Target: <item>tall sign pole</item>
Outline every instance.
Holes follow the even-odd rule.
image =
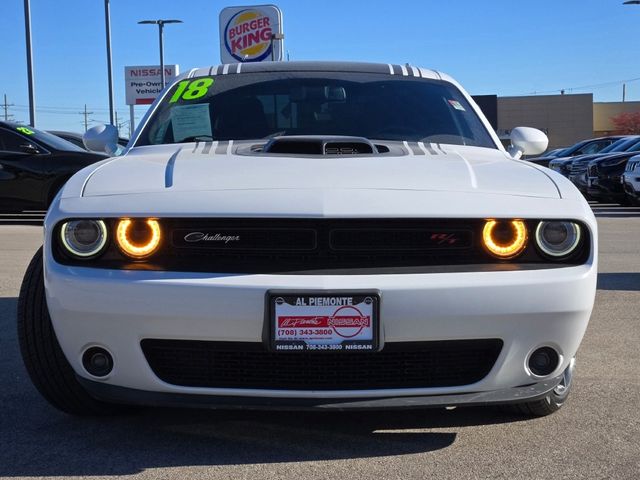
[[[159,29],[159,42],[160,58],[161,80],[161,89],[165,89],[164,88],[166,84],[165,80],[164,61],[164,50],[163,33],[164,25],[169,24],[182,23],[182,20],[170,19],[167,20],[163,19],[156,20],[147,20],[139,21],[138,24],[149,24],[158,25]]]
[[[164,88],[166,84],[164,66],[164,47],[163,36],[164,22],[160,21],[158,22],[159,29],[159,45],[160,59],[161,81],[161,89],[165,89]]]
[[[24,8],[25,26],[26,42],[27,64],[28,85],[29,105],[29,125],[36,127],[35,126],[36,121],[35,106],[34,81],[31,30],[30,0],[24,0]]]
[[[107,59],[108,81],[109,109],[109,114],[110,124],[114,125],[114,97],[113,86],[112,65],[111,42],[110,13],[110,0],[105,0],[105,21],[106,37]]]

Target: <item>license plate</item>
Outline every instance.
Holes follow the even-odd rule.
[[[268,295],[269,306],[270,346],[273,351],[282,352],[345,352],[352,353],[377,351],[379,343],[379,294],[375,292],[301,293],[281,293],[275,292]]]

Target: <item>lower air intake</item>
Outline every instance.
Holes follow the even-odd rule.
[[[494,339],[393,343],[387,343],[382,351],[374,353],[275,353],[267,351],[261,343],[192,341],[178,340],[144,339],[141,343],[144,354],[151,368],[158,377],[169,384],[193,387],[255,389],[304,390],[347,390],[444,387],[468,385],[481,380],[490,372],[502,348],[502,340]]]

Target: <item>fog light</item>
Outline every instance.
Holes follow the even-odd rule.
[[[564,257],[569,255],[574,252],[580,243],[581,235],[581,230],[579,225],[573,222],[559,221],[541,221],[536,228],[536,242],[540,250],[545,254],[552,257]]]
[[[113,359],[110,353],[101,347],[91,347],[84,352],[82,359],[83,366],[88,373],[96,377],[104,377],[111,373],[113,366]]]
[[[107,229],[105,223],[101,220],[81,219],[66,222],[62,226],[60,232],[61,241],[67,252],[76,257],[83,258],[93,257],[101,252],[107,243]]]
[[[529,369],[534,375],[541,376],[546,376],[552,373],[558,366],[560,358],[559,354],[552,347],[541,347],[534,351],[529,358],[528,365]]]
[[[161,230],[158,220],[152,219],[141,220],[121,219],[117,226],[116,237],[119,248],[128,256],[137,259],[141,259],[150,256],[159,248],[161,241]]]
[[[494,220],[487,220],[483,229],[482,237],[485,248],[494,256],[501,259],[508,259],[516,257],[523,252],[527,245],[528,235],[527,228],[525,222],[521,220],[502,221]]]

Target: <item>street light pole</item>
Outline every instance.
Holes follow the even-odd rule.
[[[158,23],[159,31],[159,45],[160,59],[161,81],[161,89],[165,89],[164,88],[166,84],[165,78],[164,63],[164,43],[163,39],[164,23],[160,22]]]
[[[172,20],[164,19],[159,19],[157,20],[147,20],[139,21],[138,24],[149,24],[158,25],[159,29],[159,43],[160,59],[161,81],[161,89],[165,89],[164,88],[166,84],[165,78],[164,63],[164,43],[163,36],[164,24],[184,23],[180,20],[170,19]]]
[[[29,110],[29,125],[35,127],[36,118],[35,109],[34,79],[33,64],[32,42],[31,35],[31,23],[30,4],[30,0],[24,0],[25,33],[26,37],[27,68],[28,82]]]
[[[110,0],[105,0],[104,4],[105,8],[105,20],[106,38],[107,58],[108,80],[109,109],[109,114],[110,124],[114,125],[114,98],[113,85],[112,64],[111,41],[110,12]]]

